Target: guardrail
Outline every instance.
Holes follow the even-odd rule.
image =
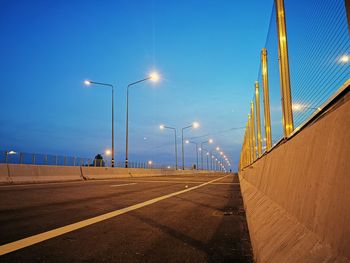
[[[17,164],[47,165],[62,166],[79,166],[102,167],[111,167],[111,160],[103,159],[85,158],[59,155],[45,154],[31,153],[11,151],[0,151],[0,163]],[[174,169],[174,165],[168,165],[155,162],[145,161],[137,161],[135,162],[129,162],[129,168],[157,169]],[[118,168],[124,168],[125,163],[121,161],[122,162],[116,162],[115,167]],[[186,170],[191,170],[191,167],[186,167]]]
[[[249,165],[269,151],[280,142],[290,138],[304,126],[316,115],[320,113],[334,98],[338,94],[349,86],[350,80],[349,76],[350,68],[350,34],[346,4],[345,0],[320,1],[316,0],[304,1],[297,6],[293,0],[275,0],[270,20],[265,46],[261,51],[258,75],[255,82],[252,86],[253,95],[250,104],[248,118],[240,155],[239,170]]]

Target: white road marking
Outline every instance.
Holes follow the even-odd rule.
[[[166,183],[170,184],[175,183],[182,184],[186,183],[193,184],[204,183],[208,181],[177,181],[171,180],[173,181],[159,180],[142,180],[137,179],[133,180],[117,180],[123,182],[135,182],[152,183]],[[214,185],[239,185],[239,183],[211,183]]]
[[[149,178],[155,178],[159,177],[162,178],[167,177],[165,178],[169,181],[163,180],[140,180],[137,178],[124,177],[112,179],[95,179],[83,181],[79,180],[75,181],[57,182],[44,182],[40,183],[10,184],[0,184],[0,189],[3,188],[29,187],[44,186],[71,184],[83,184],[90,183],[105,182],[120,181],[124,181],[128,182],[132,181],[149,182],[168,182],[176,180],[180,183],[188,183],[180,180],[184,180],[189,179],[184,177],[171,178],[171,176],[146,176]],[[190,182],[197,183],[203,183],[203,181],[192,181]],[[227,184],[225,183],[217,183],[220,184]]]
[[[138,183],[127,183],[125,184],[111,185],[109,186],[112,187],[118,187],[123,186],[134,185]]]
[[[0,246],[0,255],[2,255],[24,248],[47,240],[91,225],[123,214],[161,201],[202,187],[217,181],[225,178],[231,175],[226,175],[228,176],[221,177],[199,185],[176,192],[162,196],[140,203],[121,209],[117,210],[88,219],[75,223],[58,228],[45,232],[32,236],[22,239]]]
[[[51,183],[53,182],[41,183],[24,184],[10,185],[0,185],[0,189],[3,188],[8,188],[27,187],[46,186],[56,185],[67,184],[78,184],[76,183],[84,184],[88,183],[109,182],[134,182],[155,183],[203,183],[207,181],[184,181],[180,180],[176,181],[175,182],[176,178],[171,178],[173,179],[169,181],[165,180],[141,180],[134,178],[136,179],[117,179],[97,180],[80,181],[64,182],[59,182]],[[239,183],[212,183],[215,185],[239,185]]]

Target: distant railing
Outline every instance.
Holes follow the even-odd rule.
[[[67,166],[79,166],[102,167],[111,167],[111,160],[105,159],[101,159],[87,158],[67,156],[47,154],[30,153],[22,152],[17,152],[12,150],[10,151],[0,151],[0,163],[17,164],[44,165]],[[138,161],[136,162],[129,162],[129,168],[156,169],[175,169],[174,165],[167,165],[155,162],[146,161]],[[117,162],[115,166],[117,168],[124,168],[126,163],[122,162]],[[190,167],[185,169],[191,169]]]
[[[347,17],[346,0],[311,0],[307,1],[297,0],[275,0],[274,3],[265,45],[260,54],[260,65],[257,78],[251,89],[253,94],[249,109],[248,119],[241,150],[239,169],[246,167],[271,149],[283,139],[288,139],[304,126],[312,117],[320,112],[325,105],[330,102],[334,95],[349,87],[350,80],[350,33]]]

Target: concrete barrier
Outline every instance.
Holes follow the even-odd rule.
[[[131,168],[92,167],[55,166],[37,165],[13,164],[0,164],[0,183],[4,184],[11,183],[28,183],[68,181],[104,179],[110,179],[153,176],[163,176],[186,175],[194,175],[192,174],[205,175],[212,174],[215,172],[209,171],[178,170],[166,169],[153,169]]]
[[[9,164],[9,175],[11,179],[11,182],[16,183],[29,183],[48,182],[69,181],[73,181],[82,180],[81,174],[80,167],[64,166],[57,166],[35,165],[13,164]]]
[[[309,125],[293,138],[277,147],[250,166],[246,168],[239,174],[250,234],[255,257],[257,262],[350,262],[350,134],[350,97],[349,92],[316,121]]]
[[[160,169],[152,169],[130,168],[121,168],[101,167],[82,167],[82,173],[84,178],[89,179],[113,179],[127,177],[153,176],[158,176],[162,175],[162,173]]]
[[[0,164],[0,183],[9,183],[11,182],[10,178],[8,174],[8,169],[7,164]]]
[[[186,175],[191,175],[196,174],[200,175],[207,174],[212,174],[212,172],[206,171],[183,170],[165,169],[153,169],[131,168],[122,168],[100,167],[82,167],[82,174],[84,178],[89,180],[96,179],[113,179],[129,177],[135,177],[158,176],[163,176]]]

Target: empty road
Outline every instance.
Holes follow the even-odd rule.
[[[174,176],[133,178],[110,180],[25,185],[0,185],[0,255],[0,262],[193,262],[252,262],[251,249],[237,174],[223,176],[212,175]]]

